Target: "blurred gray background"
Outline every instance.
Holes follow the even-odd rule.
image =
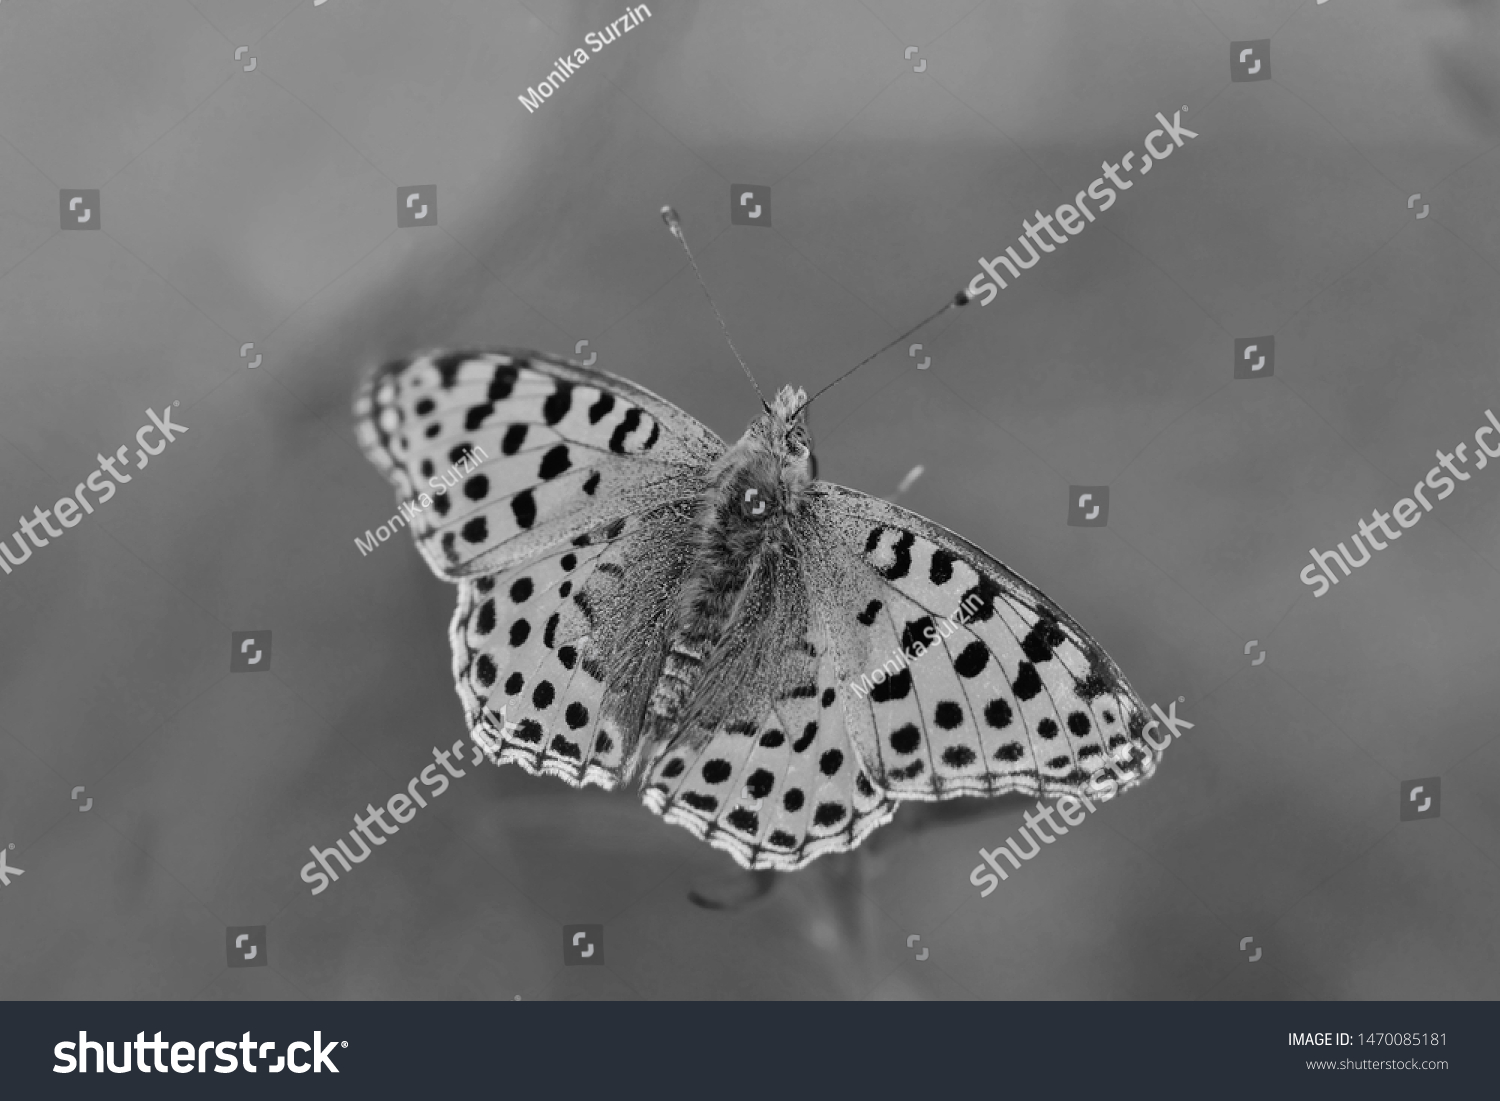
[[[1494,0],[963,0],[649,4],[652,18],[600,52],[533,115],[515,98],[625,5],[396,0],[7,0],[0,8],[0,518],[51,505],[166,404],[190,430],[108,501],[0,583],[0,844],[17,876],[0,889],[0,996],[11,998],[1494,998],[1500,995],[1500,721],[1500,466],[1480,471],[1375,560],[1320,600],[1297,579],[1312,546],[1331,549],[1500,409],[1500,13]],[[521,345],[586,356],[657,391],[732,440],[758,409],[658,208],[674,203],[739,346],[765,386],[824,383],[935,308],[1021,232],[1021,219],[1064,202],[1184,105],[1195,138],[987,307],[953,312],[920,335],[929,370],[895,348],[822,400],[811,416],[823,477],[886,497],[920,464],[902,503],[961,533],[1040,585],[1103,642],[1145,698],[1193,722],[1150,782],[1107,805],[981,900],[968,871],[1023,823],[1024,799],[904,810],[862,850],[778,879],[768,896],[715,912],[688,894],[736,900],[750,892],[732,863],[638,802],[486,765],[467,774],[341,881],[314,897],[297,869],[465,733],[445,635],[455,591],[429,574],[405,532],[363,557],[353,540],[394,512],[391,489],[355,448],[348,402],[360,373],[379,359],[434,345]],[[1069,484],[1110,486],[1108,527],[1067,527]],[[1274,378],[1233,380],[1234,339],[1275,335]],[[269,676],[229,672],[231,632],[273,633]],[[438,226],[397,229],[397,187],[437,185]],[[731,184],[770,186],[772,228],[730,225]],[[101,229],[60,232],[60,190],[100,189]],[[562,926],[603,924],[602,966],[564,966]],[[1231,82],[1231,42],[1270,38],[1270,81]],[[1441,777],[1440,818],[1401,822],[1401,783]],[[227,968],[227,928],[265,926],[261,966]]]

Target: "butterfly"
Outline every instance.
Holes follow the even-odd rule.
[[[1146,707],[1106,652],[1053,601],[995,558],[947,529],[882,499],[813,478],[803,390],[783,388],[732,447],[677,406],[625,378],[535,351],[434,351],[388,363],[365,380],[354,402],[360,444],[407,505],[416,545],[436,575],[459,586],[450,632],[452,669],[472,737],[492,762],[608,790],[636,780],[647,807],[753,869],[796,870],[822,854],[850,850],[893,816],[900,802],[1020,792],[1037,796],[1124,791],[1151,775],[1161,754],[1145,740]]]

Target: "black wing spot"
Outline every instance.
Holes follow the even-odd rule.
[[[995,755],[995,759],[1005,762],[1015,762],[1021,760],[1025,751],[1023,745],[1018,742],[1011,742],[1001,746]]]
[[[783,797],[783,806],[789,812],[795,813],[804,805],[805,797],[803,791],[797,788],[792,788],[787,791]]]
[[[793,744],[792,748],[794,752],[801,753],[805,751],[812,742],[817,734],[818,724],[814,721],[806,724],[802,736]]]
[[[857,616],[858,621],[863,625],[868,627],[873,625],[875,617],[883,606],[881,601],[877,600],[871,600],[863,612]]]
[[[934,716],[937,725],[944,730],[953,730],[962,725],[964,717],[964,711],[958,703],[951,701],[941,701],[936,706]]]
[[[907,723],[891,733],[889,740],[892,747],[897,753],[904,755],[910,754],[916,751],[920,744],[920,730],[915,724]]]
[[[485,403],[471,407],[467,411],[464,422],[465,429],[471,431],[478,429],[493,412],[495,407],[493,403]]]
[[[479,634],[486,635],[492,632],[496,624],[495,602],[491,599],[486,601],[481,607],[476,619],[476,629]]]
[[[976,759],[973,750],[966,746],[951,746],[944,750],[942,757],[945,764],[956,769],[967,767]]]
[[[625,454],[624,442],[627,437],[639,427],[641,416],[640,409],[631,407],[612,433],[608,446],[611,451],[620,454]]]
[[[543,735],[543,729],[540,723],[535,719],[527,718],[520,722],[515,734],[518,739],[528,743],[539,743]]]
[[[585,494],[591,496],[593,495],[599,484],[601,479],[600,473],[597,470],[592,472],[582,487]]]
[[[1021,645],[1026,658],[1033,663],[1042,663],[1052,659],[1055,647],[1066,641],[1067,637],[1055,617],[1043,611],[1042,616],[1030,630]]]
[[[507,429],[501,443],[502,454],[513,455],[517,453],[524,444],[529,428],[528,424],[512,424]]]
[[[529,488],[517,494],[511,501],[512,512],[519,527],[523,529],[529,529],[534,522],[537,514],[536,503]]]
[[[932,584],[940,587],[947,584],[952,578],[955,559],[953,555],[940,548],[933,552],[930,565],[929,578]]]
[[[555,688],[549,680],[543,680],[536,685],[532,693],[532,703],[539,710],[545,710],[553,703],[555,696]]]
[[[470,500],[477,501],[482,500],[489,492],[489,481],[486,475],[480,474],[469,479],[465,484],[464,493]]]
[[[1017,698],[1023,702],[1032,699],[1042,691],[1042,683],[1033,665],[1029,662],[1022,662],[1012,688]]]
[[[1067,723],[1070,733],[1074,736],[1080,738],[1086,737],[1090,732],[1092,727],[1088,715],[1081,711],[1074,711],[1067,717]]]
[[[542,411],[545,423],[549,426],[556,425],[566,416],[571,407],[573,384],[566,382],[558,381],[553,392],[544,402]]]
[[[548,450],[544,455],[537,475],[544,480],[551,480],[569,469],[571,465],[568,447],[564,444],[557,444]]]
[[[551,750],[557,755],[575,760],[581,760],[580,747],[575,743],[567,740],[560,734],[554,736],[550,746]]]
[[[821,699],[821,703],[824,708],[830,707],[833,703],[836,697],[836,692],[834,688],[830,687],[824,690]]]
[[[984,670],[988,663],[990,654],[986,645],[977,640],[970,642],[954,661],[954,669],[964,678],[973,678],[977,676]]]
[[[481,544],[488,538],[487,519],[483,516],[478,516],[469,520],[462,529],[463,538],[471,544]]]
[[[726,815],[726,820],[730,826],[746,834],[754,834],[758,832],[759,820],[757,813],[745,808],[737,808]]]
[[[557,650],[558,661],[566,668],[571,671],[574,667],[577,659],[577,652],[574,646],[566,645]]]
[[[697,810],[710,813],[718,809],[718,799],[711,796],[686,791],[681,797],[683,802]]]
[[[497,365],[494,372],[487,396],[490,402],[497,402],[502,401],[510,397],[518,377],[518,371],[514,366],[506,365]]]
[[[773,749],[778,748],[785,742],[785,737],[783,732],[777,729],[773,729],[763,734],[760,739],[759,743],[761,747]]]
[[[775,779],[773,774],[765,769],[757,769],[749,778],[745,788],[752,799],[761,799],[767,796],[773,790]]]
[[[900,672],[892,676],[888,676],[883,682],[874,686],[869,693],[869,699],[882,703],[905,698],[911,691],[912,679],[909,669],[903,668]]]
[[[844,756],[839,749],[830,749],[824,753],[820,759],[819,765],[820,769],[825,776],[834,776],[839,770],[843,762]]]
[[[709,783],[717,785],[726,781],[732,773],[732,767],[728,761],[716,758],[705,763],[701,770],[704,780]]]
[[[989,725],[996,729],[1003,729],[1011,724],[1013,717],[1013,712],[1008,702],[1000,697],[990,701],[985,707],[984,716]]]
[[[589,722],[589,711],[582,703],[575,701],[569,704],[565,712],[565,720],[570,729],[576,730],[581,728]]]
[[[451,500],[446,492],[436,493],[433,499],[433,505],[434,509],[440,517],[445,517],[451,509]]]
[[[904,531],[892,548],[893,562],[889,566],[878,571],[888,580],[899,580],[906,577],[910,572],[912,561],[910,549],[915,540],[914,533]]]
[[[779,848],[790,849],[796,848],[797,844],[797,838],[784,830],[775,830],[768,836],[768,843]]]
[[[1055,721],[1052,718],[1048,717],[1040,720],[1037,725],[1037,732],[1039,736],[1045,739],[1053,739],[1058,735],[1059,729]]]
[[[836,825],[846,817],[848,811],[842,804],[826,802],[819,804],[814,815],[814,823],[820,827],[830,827]]]
[[[447,353],[433,360],[433,365],[439,373],[443,390],[451,389],[456,382],[459,369],[462,365],[473,357],[473,353],[465,351],[457,351]]]
[[[600,396],[589,409],[588,416],[590,424],[597,424],[602,418],[610,413],[614,407],[616,398],[608,392],[601,392]]]
[[[488,688],[493,685],[497,675],[497,669],[493,660],[487,654],[481,654],[476,663],[476,676],[483,687]]]
[[[901,647],[908,657],[915,658],[919,655],[915,648],[920,644],[925,649],[936,644],[937,636],[937,627],[931,617],[925,615],[906,624],[902,632]]]
[[[518,648],[523,645],[529,636],[531,628],[529,622],[523,618],[517,620],[511,624],[509,635],[510,645],[514,648]]]
[[[516,671],[510,675],[505,684],[504,689],[507,695],[514,696],[518,694],[524,687],[525,680],[522,672]]]
[[[679,776],[685,770],[685,762],[680,758],[674,758],[667,763],[662,772],[662,776],[669,779]]]
[[[515,581],[511,587],[509,593],[511,600],[517,604],[524,603],[533,593],[533,583],[529,577],[523,577]]]

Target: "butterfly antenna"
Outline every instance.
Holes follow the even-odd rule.
[[[865,365],[942,315],[951,309],[966,305],[971,299],[965,291],[960,291],[943,307],[896,338],[878,351],[845,372],[819,390],[791,416],[795,416],[803,411],[818,397]]]
[[[671,206],[664,206],[661,211],[662,218],[672,233],[682,244],[697,278],[721,326],[727,343],[755,390],[764,409],[770,411],[752,373],[734,346],[723,318],[708,289],[689,247],[677,212]]]

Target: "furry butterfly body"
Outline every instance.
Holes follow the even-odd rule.
[[[1108,654],[1060,608],[1010,569],[950,531],[885,501],[813,479],[802,392],[784,388],[732,447],[680,409],[625,379],[533,351],[437,352],[391,363],[368,378],[354,403],[360,443],[409,504],[430,485],[434,503],[411,520],[418,547],[436,574],[460,587],[450,634],[455,679],[473,737],[493,762],[609,789],[637,781],[647,806],[753,869],[795,870],[823,853],[849,850],[893,816],[899,802],[1020,792],[1043,796],[1125,790],[1150,775],[1160,754],[1144,737],[1146,709]],[[891,652],[904,653],[871,688],[868,676]]]

